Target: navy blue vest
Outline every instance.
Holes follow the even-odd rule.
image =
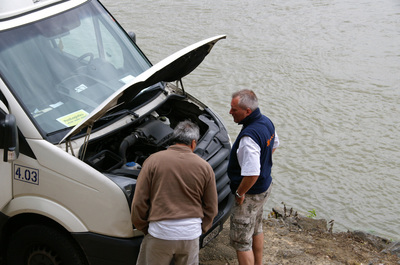
[[[269,187],[272,181],[271,173],[272,165],[272,153],[275,135],[275,129],[271,120],[267,117],[261,114],[259,107],[239,123],[244,125],[232,147],[228,167],[228,175],[231,181],[230,186],[233,193],[236,191],[242,180],[241,169],[237,157],[237,151],[240,140],[243,136],[250,136],[261,148],[260,160],[261,171],[257,181],[247,193],[250,194],[259,194],[265,192]]]

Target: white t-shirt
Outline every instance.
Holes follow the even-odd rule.
[[[154,237],[159,239],[168,240],[192,240],[197,238],[201,235],[202,231],[201,226],[202,222],[201,218],[186,218],[184,219],[179,219],[156,221],[150,222],[148,232]]]
[[[239,146],[237,150],[237,156],[239,164],[241,168],[241,176],[259,176],[261,168],[260,161],[260,156],[261,148],[250,136],[245,136],[240,139]],[[277,148],[280,144],[278,136],[275,130],[275,135],[273,149]]]

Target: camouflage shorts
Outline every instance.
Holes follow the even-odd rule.
[[[252,243],[253,237],[263,232],[262,221],[263,210],[263,206],[267,200],[271,191],[272,183],[266,192],[259,194],[246,194],[245,199],[242,205],[236,205],[233,207],[233,211],[230,218],[230,243],[233,248],[238,251],[248,251],[252,249]]]

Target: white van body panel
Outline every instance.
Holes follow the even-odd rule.
[[[131,237],[133,233],[130,217],[129,206],[125,197],[121,190],[116,184],[99,172],[77,158],[65,152],[59,148],[44,140],[28,140],[27,140],[36,156],[37,160],[21,154],[19,158],[14,165],[13,188],[14,198],[22,196],[36,196],[50,199],[59,204],[61,208],[69,209],[75,216],[79,216],[80,220],[89,231],[96,232],[111,236],[122,237]],[[27,171],[37,172],[37,178],[34,182],[24,181],[24,175],[20,176],[16,174],[19,168],[21,172]],[[25,211],[30,211],[29,207],[25,207]],[[88,200],[92,203],[83,203]],[[109,216],[113,216],[113,218],[106,218]],[[54,215],[49,212],[48,215]]]
[[[61,1],[59,0],[21,0],[17,1],[0,1],[0,19],[14,16],[34,10],[43,7],[43,6],[57,2]]]
[[[29,0],[20,1],[22,0],[15,1],[5,0],[0,0],[0,19],[16,16],[15,18],[0,22],[0,30],[11,28],[33,22],[39,19],[45,18],[61,12],[74,7],[87,1],[88,0],[73,0],[62,3],[44,8],[49,4],[57,2],[60,2],[60,0],[56,0],[40,1],[40,5],[31,5],[25,8],[19,8],[18,5],[26,5],[26,1],[31,3],[35,1]],[[18,15],[35,10],[38,10],[27,15],[18,17]],[[11,10],[13,5],[15,9],[14,11]],[[40,10],[41,6],[44,9]],[[8,13],[6,9],[10,10]]]
[[[68,231],[73,232],[84,232],[88,231],[88,230],[78,217],[66,208],[56,203],[52,200],[36,196],[22,196],[12,200],[4,209],[5,214],[6,212],[10,217],[27,212],[34,213],[46,216],[59,223],[63,225]]]

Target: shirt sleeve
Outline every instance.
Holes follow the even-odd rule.
[[[276,149],[279,145],[280,143],[278,135],[275,129],[275,136],[274,140],[273,149]]]
[[[237,156],[239,164],[241,168],[241,176],[259,176],[261,167],[260,164],[260,155],[261,149],[257,143],[249,136],[245,136],[240,139],[239,146],[237,150]]]

